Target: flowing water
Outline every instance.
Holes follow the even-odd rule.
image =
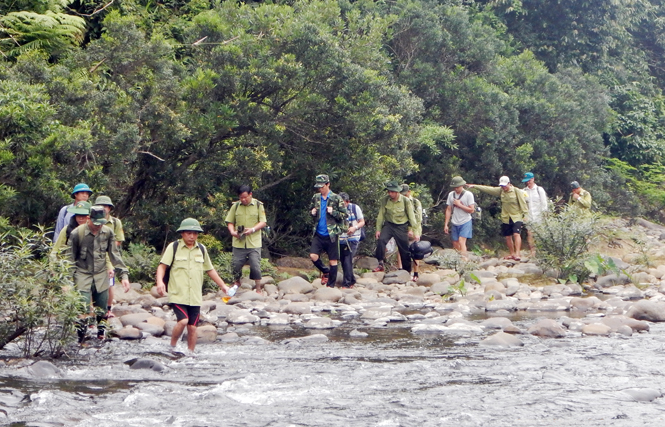
[[[85,349],[75,362],[55,362],[63,371],[60,379],[35,379],[25,368],[7,367],[0,369],[0,420],[12,426],[433,426],[665,426],[665,399],[652,395],[665,390],[665,324],[652,324],[651,332],[625,337],[583,337],[571,334],[566,339],[543,339],[521,334],[524,347],[507,349],[478,346],[486,335],[450,335],[414,336],[406,323],[382,329],[363,329],[360,324],[349,324],[327,332],[329,342],[285,343],[284,339],[318,333],[295,328],[271,329],[264,327],[240,328],[239,333],[266,338],[264,344],[220,343],[197,346],[197,357],[174,357],[164,351],[167,341],[138,342],[112,341],[97,349]],[[158,360],[169,368],[163,373],[129,368],[124,362],[137,356]],[[370,333],[367,338],[351,339],[347,333],[355,327]],[[514,322],[523,329],[534,321],[525,317]]]

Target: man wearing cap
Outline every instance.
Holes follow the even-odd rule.
[[[250,267],[250,279],[255,280],[255,289],[257,293],[262,294],[261,281],[262,277],[260,264],[262,243],[261,229],[265,227],[267,223],[265,211],[263,203],[252,197],[252,188],[248,185],[241,185],[237,192],[239,200],[233,204],[225,219],[229,231],[232,236],[232,265],[234,277],[234,285],[240,286],[240,281],[243,266],[248,262]]]
[[[106,318],[108,302],[109,276],[107,265],[107,256],[114,268],[120,270],[122,279],[122,284],[126,293],[129,289],[128,270],[123,261],[115,241],[114,233],[106,224],[105,212],[102,206],[93,206],[90,211],[90,216],[87,222],[72,231],[69,241],[69,250],[70,260],[75,264],[74,277],[74,282],[77,289],[86,300],[101,310],[105,314],[97,314],[97,323]],[[79,325],[79,341],[82,342],[85,337],[85,331],[83,325]],[[98,324],[98,338],[104,339],[104,328],[103,324]]]
[[[510,254],[506,259],[521,260],[521,229],[528,215],[528,206],[526,200],[526,196],[523,191],[512,186],[509,177],[503,175],[499,181],[499,187],[495,187],[471,184],[467,184],[467,188],[476,188],[481,191],[491,195],[500,197],[502,209],[501,213],[502,227],[502,234],[505,238]]]
[[[66,205],[61,208],[58,215],[54,232],[53,241],[57,241],[59,235],[62,229],[68,225],[73,214],[67,210],[70,207],[74,207],[77,202],[83,201],[87,202],[93,191],[84,183],[78,183],[72,191],[71,196],[74,200],[73,204]]]
[[[109,196],[103,196],[105,195],[96,197],[95,204],[103,207],[105,212],[105,218],[107,221],[107,226],[113,230],[118,248],[121,248],[122,244],[125,240],[124,231],[122,223],[119,219],[110,215],[110,211],[114,206]],[[111,280],[109,290],[109,295],[107,311],[107,316],[114,317],[112,310],[111,312],[114,299],[115,271],[112,269],[109,270],[109,276]]]
[[[413,236],[408,239],[409,246],[416,241],[415,236],[420,237],[422,234],[422,224],[423,212],[422,203],[412,195],[409,184],[403,183],[401,186],[400,194],[408,198],[412,203],[414,211],[415,219],[417,223],[413,228]],[[413,280],[418,281],[418,261],[413,258]],[[401,257],[398,251],[397,263],[398,265],[398,269],[402,269]]]
[[[414,230],[418,225],[411,200],[401,194],[402,187],[397,181],[391,181],[384,184],[388,194],[381,200],[376,225],[377,230],[376,233],[377,245],[375,256],[379,262],[379,266],[373,270],[374,272],[385,271],[384,263],[386,246],[392,237],[394,238],[399,251],[402,262],[402,267],[407,271],[411,272],[411,257],[409,249],[409,238],[419,241],[419,236],[415,235]]]
[[[571,192],[568,204],[579,209],[582,211],[590,211],[591,206],[592,202],[592,196],[587,190],[583,189],[577,181],[573,181],[570,185],[571,185]]]
[[[68,225],[62,231],[58,236],[58,239],[54,241],[49,257],[51,263],[56,262],[64,250],[68,247],[69,239],[73,230],[79,226],[87,223],[90,214],[91,204],[86,201],[81,201],[72,206],[68,207],[68,213],[74,214],[73,215]]]
[[[466,183],[461,176],[456,176],[452,178],[450,185],[453,189],[448,195],[447,200],[447,206],[445,214],[444,234],[450,234],[454,249],[458,251],[465,260],[467,257],[467,250],[466,243],[467,239],[472,238],[473,224],[471,215],[475,209],[475,202],[473,194],[469,191],[465,191],[463,187]],[[447,226],[452,220],[452,227]]]
[[[166,292],[164,277],[168,267],[170,267],[169,290],[169,302],[177,318],[177,323],[172,332],[170,346],[174,349],[186,326],[187,329],[187,341],[189,351],[193,353],[197,342],[197,324],[199,319],[204,277],[204,272],[226,293],[229,289],[214,268],[207,251],[203,245],[197,242],[198,234],[203,231],[198,221],[193,218],[185,218],[176,231],[181,233],[181,239],[168,245],[160,261],[156,274],[156,287],[159,294],[163,296]]]
[[[527,230],[527,238],[530,249],[531,257],[535,257],[535,244],[531,224],[535,224],[541,220],[543,212],[546,212],[548,208],[548,201],[546,193],[542,186],[535,185],[535,178],[533,172],[526,172],[521,182],[526,183],[526,187],[524,189],[527,195],[527,204],[529,209],[528,224],[524,226]]]
[[[344,192],[340,192],[339,194],[343,201],[347,210],[347,218],[349,226],[347,230],[340,236],[340,254],[343,272],[343,278],[342,287],[346,288],[350,288],[354,286],[356,281],[353,271],[353,259],[357,251],[361,239],[362,229],[365,224],[363,213],[360,207],[356,204],[350,202],[350,198],[348,194]]]
[[[341,197],[330,190],[330,184],[328,175],[316,175],[315,187],[320,192],[313,195],[310,205],[310,213],[316,220],[314,227],[314,234],[310,250],[310,258],[315,266],[321,273],[321,284],[334,288],[337,278],[339,251],[339,237],[346,229],[347,210]],[[329,261],[329,267],[325,267],[320,259],[321,252],[327,253]]]

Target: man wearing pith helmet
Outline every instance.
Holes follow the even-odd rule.
[[[74,277],[74,282],[78,290],[88,303],[92,303],[98,309],[97,318],[98,323],[106,317],[108,302],[109,276],[107,265],[107,255],[113,267],[121,272],[122,284],[126,293],[129,289],[128,270],[123,261],[115,241],[114,233],[106,224],[105,212],[102,206],[92,206],[87,223],[79,226],[71,232],[69,243],[70,260],[75,264]],[[81,343],[85,337],[85,327],[81,323],[78,328],[79,339]],[[103,324],[98,324],[98,338],[104,339],[104,329]]]
[[[97,197],[95,201],[95,205],[102,206],[105,212],[105,218],[107,221],[107,226],[113,230],[115,235],[116,244],[120,249],[125,239],[123,226],[121,220],[109,214],[112,208],[115,208],[109,196],[102,195]],[[112,310],[111,312],[114,299],[114,287],[115,281],[111,280],[111,285],[109,289],[109,295],[107,311],[108,311],[107,315],[110,317],[114,317]],[[114,279],[114,271],[109,269],[109,274],[111,279]]]
[[[73,207],[80,201],[87,201],[93,192],[86,183],[78,183],[73,189],[70,196],[74,199],[73,203],[63,206],[60,210],[58,215],[54,232],[53,241],[57,241],[59,235],[62,229],[65,228],[69,224],[70,220],[74,215],[66,209]]]
[[[170,269],[170,277],[168,283],[169,302],[177,318],[177,323],[172,333],[171,340],[171,346],[174,350],[186,326],[188,332],[187,341],[189,351],[193,353],[197,342],[197,325],[199,318],[202,301],[202,291],[205,272],[224,292],[228,292],[228,287],[215,270],[205,246],[197,242],[198,235],[203,231],[198,221],[193,218],[185,218],[177,230],[181,235],[181,239],[171,243],[167,247],[160,261],[156,274],[156,287],[160,295],[165,295],[166,289],[164,278],[168,266]]]

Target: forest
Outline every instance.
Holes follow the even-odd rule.
[[[73,185],[84,181],[98,194],[110,195],[115,204],[115,215],[123,219],[128,240],[148,244],[160,251],[184,217],[197,217],[208,234],[230,248],[224,219],[239,184],[252,184],[254,196],[264,202],[271,231],[264,239],[272,257],[307,253],[312,222],[306,211],[317,173],[329,174],[334,192],[345,191],[363,208],[371,228],[385,181],[394,179],[411,184],[430,216],[425,235],[435,241],[442,241],[442,219],[451,176],[462,175],[467,182],[497,186],[499,175],[509,175],[515,183],[529,170],[552,197],[567,200],[570,182],[575,180],[592,193],[596,210],[614,215],[643,216],[663,222],[665,138],[665,0],[482,0],[306,1],[240,2],[212,0],[0,0],[0,234],[10,227],[53,226],[60,207],[69,202]],[[477,243],[497,235],[497,201],[479,195],[478,202],[487,213],[476,231]]]

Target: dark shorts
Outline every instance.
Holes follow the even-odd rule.
[[[502,223],[501,229],[502,233],[502,235],[506,237],[510,236],[514,234],[520,234],[523,224],[523,222],[519,221],[514,223],[512,219],[511,218],[509,224]]]
[[[323,236],[317,233],[316,233],[313,239],[311,244],[310,253],[319,255],[323,252],[327,253],[329,260],[339,260],[339,239],[335,239],[335,242],[331,241],[330,236]]]
[[[234,279],[236,281],[240,279],[242,275],[242,269],[244,265],[248,263],[250,267],[250,279],[255,280],[259,280],[262,278],[260,261],[261,259],[261,248],[251,248],[247,249],[241,248],[233,248],[232,255],[232,264]]]
[[[180,304],[172,303],[170,305],[174,312],[176,316],[178,322],[184,319],[188,319],[188,325],[197,325],[200,315],[200,306],[192,306]]]

